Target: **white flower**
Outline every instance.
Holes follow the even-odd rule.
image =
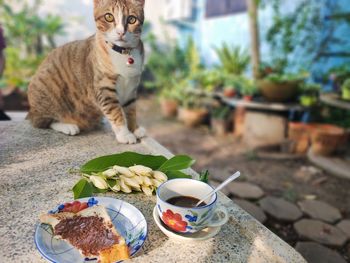
[[[141,187],[143,192],[147,195],[145,196],[152,196],[152,195],[154,188],[149,186],[142,185]]]
[[[140,176],[136,175],[133,177],[133,181],[134,180],[140,185],[144,184],[143,183],[143,177],[145,176]]]
[[[152,186],[153,184],[153,183],[149,177],[145,176],[143,178],[143,185],[148,186]]]
[[[115,186],[110,189],[114,192],[120,192],[121,188],[119,183],[117,180]]]
[[[90,176],[90,180],[93,184],[93,185],[99,189],[103,190],[108,189],[108,185],[106,181],[102,178],[98,176]]]
[[[113,176],[117,175],[117,171],[116,171],[113,169],[109,169],[105,171],[104,170],[103,175],[104,175],[108,178],[112,178]]]
[[[120,166],[115,165],[114,167],[113,165],[113,168],[118,174],[123,175],[127,177],[133,177],[134,175],[128,168]]]
[[[120,187],[122,192],[127,193],[131,193],[132,191],[131,187],[127,186],[124,181],[125,180],[120,180]]]
[[[153,173],[153,177],[157,180],[163,183],[164,182],[168,180],[168,177],[162,172],[158,171],[154,171]]]
[[[120,176],[121,181],[123,181],[125,185],[129,186],[133,188],[140,189],[140,185],[136,179],[134,177],[130,178],[124,176]]]
[[[157,188],[163,183],[161,182],[156,179],[151,179],[152,181],[153,186],[155,186]]]
[[[138,174],[136,175],[150,176],[153,170],[151,168],[144,166],[140,165],[136,165],[128,168],[132,172]]]

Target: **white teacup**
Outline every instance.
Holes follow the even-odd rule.
[[[158,214],[164,224],[168,226],[172,231],[183,233],[194,233],[204,228],[211,227],[216,227],[224,225],[228,220],[229,217],[226,208],[222,206],[217,206],[217,195],[216,193],[207,199],[204,206],[196,207],[183,207],[174,205],[167,202],[170,199],[176,197],[192,197],[200,200],[210,193],[213,189],[211,186],[203,182],[191,179],[173,179],[162,184],[157,191],[157,208]]]

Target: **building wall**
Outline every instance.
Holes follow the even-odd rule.
[[[201,53],[204,62],[208,65],[212,65],[217,64],[218,60],[213,48],[220,46],[225,42],[229,43],[249,49],[250,45],[249,27],[248,14],[245,12],[233,15],[209,18],[205,18],[205,8],[206,0],[192,0],[193,4],[193,18],[187,21],[175,22],[177,21],[166,21],[167,2],[175,0],[146,0],[145,13],[146,17],[146,21],[150,22],[152,26],[151,30],[157,37],[160,41],[165,42],[176,40],[182,44],[186,43],[189,36],[193,37]],[[95,25],[93,17],[93,0],[44,0],[40,10],[40,14],[52,13],[60,15],[63,18],[66,25],[65,30],[67,34],[57,38],[57,42],[61,44],[78,39],[82,39],[92,35],[95,31]],[[261,49],[262,57],[269,57],[270,51],[264,37],[267,30],[270,26],[272,22],[272,12],[269,8],[260,12]],[[320,61],[313,69],[313,71],[324,71],[336,65],[342,64],[346,61],[350,61],[343,58],[332,58],[332,59]],[[344,26],[337,29],[337,35],[342,36],[350,36],[350,28]],[[350,11],[349,0],[337,0],[342,6],[344,11]],[[285,5],[284,10],[290,10],[298,0],[290,0],[284,2]],[[339,45],[334,44],[332,50],[336,51],[340,49]],[[30,2],[34,0],[26,0]]]
[[[210,18],[205,18],[205,6],[206,0],[197,0],[197,15],[195,25],[192,34],[197,44],[201,51],[202,57],[204,61],[207,65],[214,65],[219,62],[213,47],[220,47],[224,42],[250,50],[249,20],[247,12],[244,12],[232,15]],[[259,11],[259,19],[261,46],[261,56],[263,60],[270,57],[270,53],[274,51],[270,49],[265,37],[268,30],[272,23],[272,12],[271,8],[266,8]],[[350,63],[350,59],[342,57],[333,57],[321,60],[310,69],[313,72],[326,72],[332,67],[346,63]],[[336,36],[345,38],[350,35],[350,26],[338,26],[336,30]],[[283,11],[293,10],[298,2],[298,0],[292,1],[284,1]],[[341,5],[343,13],[350,10],[349,0],[335,0]],[[346,50],[350,50],[350,47],[343,46],[343,44],[339,45],[334,43],[331,48],[332,51]],[[302,61],[305,58],[295,58]],[[329,12],[325,9],[325,13]]]

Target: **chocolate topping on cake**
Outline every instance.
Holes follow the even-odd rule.
[[[119,238],[114,234],[109,225],[108,227],[102,222],[104,222],[102,218],[96,216],[84,217],[79,216],[75,216],[72,218],[65,219],[56,225],[54,231],[56,235],[60,235],[64,239],[69,240],[70,243],[77,248],[80,249],[85,256],[98,255],[100,251],[109,248],[115,244],[119,243]]]

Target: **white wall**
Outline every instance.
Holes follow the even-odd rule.
[[[65,29],[66,35],[64,36],[57,37],[57,42],[59,45],[78,39],[83,39],[95,33],[95,24],[93,16],[93,0],[45,0],[40,8],[40,14],[43,15],[48,13],[60,15],[66,25]],[[174,27],[165,25],[161,22],[165,13],[166,0],[146,0],[145,11],[146,20],[152,24],[152,31],[160,40],[164,41],[168,38],[176,38],[177,34],[177,30]],[[28,2],[32,2],[34,0],[28,0]]]

